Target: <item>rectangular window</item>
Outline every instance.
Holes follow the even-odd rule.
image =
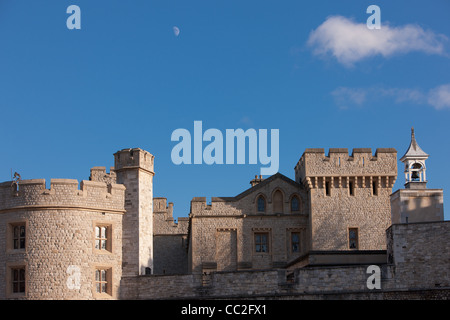
[[[255,233],[255,252],[260,253],[264,253],[269,252],[268,238],[269,238],[268,233]]]
[[[300,233],[298,232],[292,232],[291,235],[291,247],[292,253],[295,253],[300,252]]]
[[[349,242],[349,249],[358,249],[358,229],[356,228],[349,228],[348,233],[349,239],[348,244]]]
[[[325,183],[325,190],[326,196],[330,196],[330,183],[331,182],[327,181]]]
[[[354,196],[354,185],[353,181],[349,181],[349,194],[350,196]]]
[[[107,270],[103,269],[97,269],[95,272],[95,280],[96,292],[99,293],[107,293],[108,291]]]
[[[12,288],[11,292],[14,293],[25,293],[25,268],[23,267],[18,267],[16,268],[11,268],[11,280]]]
[[[99,225],[95,225],[95,231],[94,247],[96,250],[107,251],[111,252],[112,250],[112,245],[111,241],[112,237],[112,229],[111,225],[105,225],[97,224]]]
[[[24,223],[22,224],[18,224],[12,225],[12,235],[13,249],[25,249],[26,241],[26,228]]]
[[[372,184],[372,192],[374,196],[377,196],[378,194],[378,188],[377,181],[373,181]]]

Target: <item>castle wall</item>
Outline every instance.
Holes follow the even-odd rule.
[[[372,155],[371,149],[354,149],[350,157],[346,149],[330,149],[328,157],[324,153],[324,149],[306,149],[295,169],[297,180],[303,182],[308,189],[310,206],[310,217],[312,250],[346,250],[351,249],[350,236],[350,230],[357,230],[356,250],[378,250],[385,249],[385,230],[389,227],[391,218],[390,195],[396,178],[397,170],[396,150],[392,149],[377,149],[376,154]]]
[[[50,189],[45,189],[45,179],[20,181],[18,190],[9,182],[1,183],[0,191],[0,299],[109,299],[118,297],[118,290],[122,273],[122,219],[124,212],[124,187],[119,185],[108,186],[104,183],[89,181],[82,181],[79,190],[77,180],[52,179]],[[108,293],[98,294],[95,289],[95,272],[97,268],[108,270]],[[95,226],[108,226],[108,243],[107,250],[99,250],[95,248]],[[13,293],[13,271],[17,267],[25,270],[26,284],[24,293]],[[17,225],[25,228],[24,247],[14,248],[14,229]]]
[[[390,195],[391,203],[391,219],[393,224],[404,223],[409,223],[431,221],[444,221],[443,196],[443,189],[400,189]]]
[[[179,218],[177,224],[174,220],[173,215],[173,203],[167,204],[167,198],[153,198],[153,216],[154,232],[153,236],[154,252],[154,274],[184,274],[188,273],[188,253],[187,249],[188,243],[188,236],[189,218]]]
[[[308,221],[306,196],[298,185],[286,182],[282,179],[274,179],[270,183],[262,184],[260,188],[254,187],[242,195],[234,198],[225,198],[213,197],[208,205],[205,198],[194,198],[191,202],[191,231],[190,235],[191,262],[190,269],[195,273],[214,271],[274,268],[283,266],[290,260],[295,258],[309,249]],[[264,234],[268,239],[268,252],[255,252],[255,234]],[[277,189],[283,193],[283,212],[274,211],[272,197]],[[294,232],[300,234],[300,249],[297,253],[291,251],[291,236]],[[301,210],[297,212],[291,212],[290,202],[293,195],[297,195],[301,201]],[[266,200],[266,212],[257,212],[257,197],[262,195]]]
[[[450,297],[450,275],[448,269],[450,254],[449,246],[450,240],[450,221],[442,222],[394,225],[386,232],[390,258],[386,263],[379,264],[381,285],[380,289],[368,289],[367,283],[373,272],[368,272],[369,264],[359,265],[314,267],[296,269],[291,275],[285,270],[255,270],[224,272],[214,272],[204,275],[193,274],[176,276],[145,276],[123,279],[122,283],[121,298],[126,299],[197,299],[201,298],[216,299],[228,298],[239,299],[253,299],[259,297],[282,299],[323,299],[327,298],[348,299],[444,299]]]

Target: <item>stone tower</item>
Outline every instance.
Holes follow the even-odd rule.
[[[122,184],[126,187],[125,196],[125,208],[126,212],[123,218],[123,239],[122,243],[123,257],[123,267],[122,272],[123,276],[133,276],[147,274],[151,274],[153,270],[153,187],[154,165],[154,156],[148,152],[138,148],[120,150],[114,154],[115,160],[115,165],[114,170],[117,176],[117,183]]]
[[[385,249],[385,231],[390,225],[391,215],[389,195],[390,195],[397,176],[397,158],[396,150],[391,148],[378,148],[373,156],[371,148],[355,148],[350,156],[347,148],[329,148],[329,154],[325,155],[324,149],[306,149],[295,168],[296,181],[301,183],[307,188],[310,205],[309,219],[310,226],[311,250],[323,251],[330,250],[376,250]]]
[[[402,223],[422,222],[431,221],[441,221],[444,219],[443,214],[443,189],[427,189],[426,167],[425,162],[429,156],[419,146],[415,137],[414,127],[411,130],[411,141],[408,149],[400,161],[404,163],[405,167],[404,171],[405,175],[405,189],[399,189],[390,196],[391,206],[391,219],[393,224]]]

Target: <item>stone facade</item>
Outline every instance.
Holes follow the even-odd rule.
[[[125,212],[123,206],[125,188],[121,185],[107,185],[103,183],[91,181],[82,181],[79,190],[77,180],[51,179],[50,189],[45,189],[45,180],[21,180],[18,190],[8,182],[0,184],[0,248],[0,299],[16,298],[21,299],[90,299],[117,298],[122,272],[122,220]],[[95,289],[95,269],[109,270],[108,275],[109,288],[107,293],[98,295]],[[106,226],[112,243],[103,250],[95,248],[95,230],[96,226]],[[13,292],[14,270],[24,269],[25,290],[21,292]],[[14,230],[23,226],[24,234],[18,236]]]
[[[311,250],[347,250],[351,248],[349,240],[352,229],[356,234],[355,247],[360,250],[375,250],[386,249],[385,243],[384,232],[390,224],[390,195],[397,176],[397,158],[395,149],[377,149],[373,156],[371,149],[354,149],[350,156],[348,150],[331,148],[327,157],[322,149],[306,149],[295,168],[296,181],[304,184],[308,191],[308,198],[310,210],[309,221],[311,232]]]
[[[282,267],[289,261],[297,257],[309,249],[308,220],[308,210],[307,195],[302,185],[278,173],[271,177],[257,184],[235,197],[213,197],[210,204],[206,203],[206,198],[194,198],[191,202],[190,254],[191,258],[189,272],[198,273],[216,271],[228,271],[248,269],[264,269]],[[298,200],[298,209],[292,211],[291,204],[294,197]],[[295,233],[296,248],[292,251],[292,237]],[[263,202],[264,209],[258,207],[258,199]],[[275,195],[279,195],[278,204],[274,201]]]
[[[153,216],[154,230],[153,234],[154,250],[154,269],[153,274],[186,274],[188,271],[188,238],[189,218],[180,218],[175,223],[173,216],[173,203],[167,204],[167,198],[153,198]]]
[[[370,149],[353,149],[351,156],[346,149],[330,149],[328,155],[321,149],[306,149],[295,168],[295,181],[279,173],[269,177],[256,176],[245,191],[233,197],[192,198],[190,215],[175,222],[173,215],[174,206],[164,198],[153,198],[154,155],[138,148],[120,150],[114,154],[115,164],[108,174],[103,166],[91,168],[89,180],[52,179],[48,190],[43,179],[0,183],[0,299],[191,299],[252,298],[319,299],[330,297],[347,298],[388,298],[429,297],[444,298],[449,296],[449,223],[445,221],[422,222],[428,214],[416,209],[417,223],[392,222],[391,217],[400,216],[392,189],[397,173],[397,157],[395,149],[377,149],[374,155]],[[381,267],[381,289],[374,291],[367,287],[367,267],[374,264]],[[443,215],[442,199],[438,197],[438,205],[432,204]]]

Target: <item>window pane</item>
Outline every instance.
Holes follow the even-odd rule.
[[[18,239],[14,239],[14,249],[19,249],[19,240]]]
[[[100,289],[100,283],[96,283],[96,292],[100,293],[101,292]]]
[[[101,230],[101,236],[102,238],[106,238],[106,227],[102,227]]]
[[[265,201],[263,197],[259,197],[258,200],[258,211],[262,212],[265,211]]]
[[[106,271],[105,270],[101,270],[101,273],[102,279],[100,280],[105,281],[106,281]]]
[[[106,292],[106,283],[102,283],[101,286],[101,292]]]
[[[21,282],[19,282],[19,292],[25,292],[25,282],[23,281]]]
[[[291,206],[291,210],[294,211],[299,211],[299,201],[297,197],[295,197],[292,199]]]
[[[17,282],[13,282],[13,292],[15,293],[19,292],[19,283]]]
[[[100,231],[99,227],[95,227],[95,237],[98,238],[100,237]]]
[[[20,237],[25,237],[25,226],[20,226]]]
[[[19,269],[19,280],[21,281],[25,281],[25,269]]]
[[[97,270],[95,272],[95,280],[98,281],[100,280],[100,272],[101,271]]]
[[[261,246],[258,244],[256,244],[256,252],[261,252]]]
[[[106,240],[101,240],[101,247],[104,251],[106,248]]]
[[[13,281],[18,281],[19,279],[19,274],[18,269],[14,269],[12,270],[13,276]]]
[[[95,247],[96,249],[100,249],[100,240],[96,239],[98,240],[95,240]]]
[[[19,227],[17,226],[15,227],[14,228],[14,238],[18,238],[19,236]]]
[[[20,247],[18,248],[23,249],[25,248],[25,239],[23,238],[21,239],[20,240]]]

